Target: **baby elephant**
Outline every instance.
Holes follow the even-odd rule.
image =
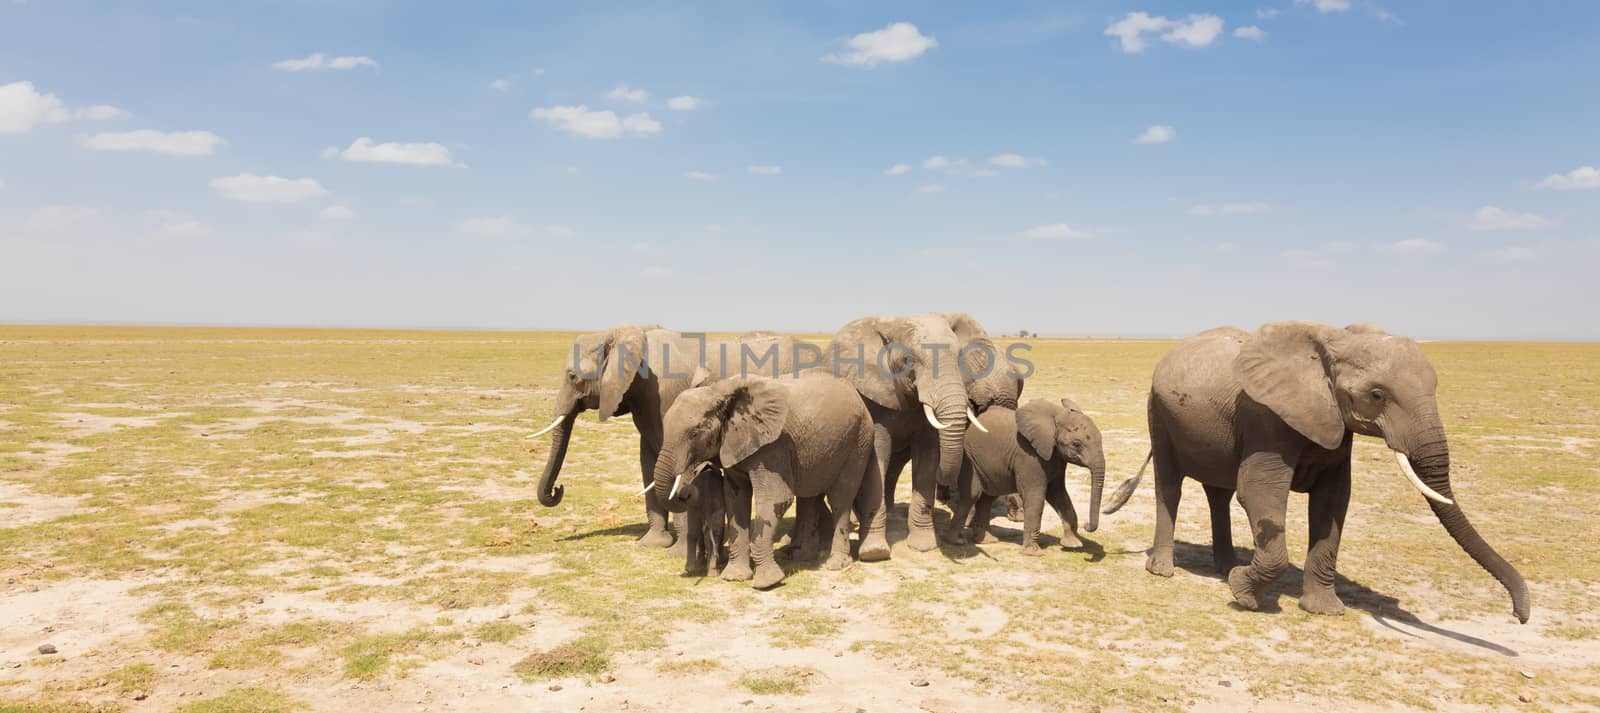
[[[684,532],[679,535],[686,543],[685,574],[718,577],[729,558],[725,540],[727,520],[723,474],[714,465],[706,464],[699,468],[694,479],[696,486],[691,497],[686,497],[687,506]]]
[[[991,542],[995,539],[987,530],[995,497],[1018,492],[1023,504],[1023,555],[1042,555],[1037,540],[1044,503],[1048,502],[1064,522],[1062,546],[1071,548],[1083,546],[1077,535],[1078,518],[1065,489],[1065,469],[1068,463],[1087,468],[1091,474],[1091,507],[1086,531],[1096,531],[1105,474],[1105,461],[1100,433],[1094,422],[1071,401],[1063,398],[1059,403],[1035,399],[1015,411],[993,405],[977,418],[984,428],[970,428],[965,435],[966,458],[958,482],[951,524],[945,539],[956,544]],[[966,523],[970,511],[972,517],[970,537],[962,531],[961,524]]]

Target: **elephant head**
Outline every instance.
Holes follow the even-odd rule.
[[[1060,461],[1089,469],[1091,476],[1091,501],[1086,531],[1092,532],[1097,529],[1102,493],[1105,480],[1105,461],[1101,434],[1095,423],[1070,399],[1062,399],[1057,403],[1046,400],[1035,399],[1022,406],[1016,413],[1016,424],[1019,437],[1042,459]]]
[[[970,404],[976,413],[981,413],[991,406],[998,406],[1014,410],[1018,408],[1024,383],[1005,362],[1000,352],[981,325],[972,317],[964,313],[942,313],[959,342],[958,355]]]
[[[679,395],[665,416],[662,447],[653,475],[654,494],[673,511],[681,511],[693,494],[694,482],[702,463],[713,462],[724,468],[732,467],[779,438],[790,410],[785,387],[770,379],[740,376],[691,389]]]
[[[1437,378],[1433,368],[1414,340],[1390,335],[1370,325],[1361,324],[1342,329],[1311,322],[1279,322],[1266,325],[1244,341],[1233,365],[1248,396],[1271,410],[1296,431],[1323,448],[1334,449],[1343,443],[1347,431],[1383,439],[1394,452],[1401,472],[1426,497],[1437,518],[1460,547],[1509,590],[1516,618],[1525,624],[1530,614],[1529,594],[1521,574],[1479,535],[1454,499],[1450,478],[1450,453],[1437,402]]]
[[[637,379],[646,360],[646,331],[655,327],[623,324],[602,332],[583,334],[577,337],[563,361],[564,373],[554,404],[552,422],[532,437],[549,432],[551,437],[549,455],[537,487],[538,499],[543,506],[553,507],[562,501],[564,488],[556,484],[570,439],[573,424],[580,413],[591,409],[598,410],[601,420],[629,412],[631,407],[627,395]]]
[[[833,359],[835,375],[849,382],[866,399],[882,407],[895,410],[918,409],[939,432],[939,483],[953,484],[960,472],[966,426],[973,415],[969,407],[966,381],[959,363],[961,340],[943,314],[928,314],[902,318],[871,317],[854,320],[835,333],[829,356]]]

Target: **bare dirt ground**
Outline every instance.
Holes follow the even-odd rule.
[[[1376,442],[1360,441],[1337,588],[1349,608],[1343,617],[1313,617],[1297,609],[1300,571],[1292,566],[1263,612],[1236,611],[1211,567],[1204,498],[1191,486],[1180,514],[1176,577],[1162,580],[1142,570],[1154,515],[1149,483],[1075,551],[1054,547],[1060,524],[1047,514],[1044,558],[1021,557],[1017,525],[996,518],[1000,543],[915,553],[903,547],[905,490],[890,525],[895,558],[834,573],[793,562],[785,585],[771,592],[680,574],[683,562],[631,543],[643,530],[634,431],[626,419],[579,422],[563,477],[567,498],[557,509],[539,507],[532,488],[547,447],[520,437],[544,423],[570,334],[0,327],[0,711],[573,710],[1166,710],[1592,710],[1600,707],[1600,617],[1589,604],[1599,591],[1600,346],[1430,343],[1452,440],[1456,490],[1479,529],[1531,582],[1535,618],[1518,626],[1503,590],[1455,547]],[[1100,422],[1116,482],[1144,458],[1143,397],[1151,367],[1171,344],[1147,340],[1032,341],[1038,370],[1024,397],[1073,397]],[[1304,502],[1291,503],[1291,560],[1304,553]],[[1087,474],[1071,472],[1068,487],[1081,514],[1087,500]],[[1250,542],[1241,511],[1235,513],[1235,542]]]

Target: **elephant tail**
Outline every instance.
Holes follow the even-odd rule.
[[[1103,514],[1112,514],[1121,508],[1128,500],[1141,482],[1142,478],[1152,459],[1153,450],[1147,457],[1137,474],[1119,485],[1112,495],[1109,502],[1102,511]]]

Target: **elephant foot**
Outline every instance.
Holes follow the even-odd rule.
[[[968,537],[969,541],[974,544],[992,544],[1000,541],[998,537],[993,534],[986,528],[974,528],[970,530]]]
[[[1043,555],[1043,551],[1036,542],[1025,544],[1022,549],[1021,554],[1025,556],[1034,557],[1039,557]]]
[[[792,546],[782,551],[786,559],[793,561],[807,562],[814,561],[818,558],[819,554],[818,547],[814,545],[808,547]]]
[[[1248,567],[1235,567],[1228,573],[1228,584],[1236,602],[1241,608],[1254,611],[1258,609],[1259,605],[1253,583],[1248,576]]]
[[[851,564],[851,557],[846,553],[837,553],[831,555],[825,563],[824,568],[828,570],[835,571],[842,570]]]
[[[943,534],[942,538],[946,543],[954,545],[961,546],[969,544],[966,534],[961,529],[953,528]]]
[[[1005,499],[1006,512],[1005,517],[1012,522],[1023,522],[1025,518],[1022,503],[1020,497],[1013,495],[1008,495]]]
[[[718,578],[721,574],[721,570],[715,567],[708,567],[706,571],[706,577],[711,578]]]
[[[637,540],[637,544],[645,547],[662,548],[671,547],[674,543],[674,539],[672,534],[664,528],[652,528]],[[686,556],[686,551],[678,553]]]
[[[753,589],[764,590],[774,587],[784,579],[784,571],[773,561],[757,566],[752,582]]]
[[[1225,576],[1238,564],[1230,552],[1230,556],[1218,556],[1214,557],[1214,567],[1216,572],[1221,575]]]
[[[1321,615],[1343,615],[1345,607],[1331,587],[1325,588],[1319,587],[1311,588],[1307,587],[1299,601],[1300,608],[1309,613]]]
[[[1084,545],[1081,539],[1075,533],[1067,532],[1061,537],[1061,546],[1066,549],[1075,549],[1082,548]]]
[[[888,560],[891,556],[891,550],[885,538],[881,535],[871,536],[865,541],[861,543],[858,553],[858,560],[865,562],[872,562]]]
[[[687,557],[688,552],[687,537],[678,537],[668,549],[668,555],[673,558],[682,557]]]
[[[1169,577],[1173,576],[1173,555],[1169,553],[1165,556],[1150,555],[1149,560],[1144,561],[1144,571],[1149,572],[1155,576],[1160,577]]]
[[[914,527],[911,528],[906,542],[913,550],[921,552],[931,551],[937,547],[937,542],[935,534],[931,526]]]
[[[731,562],[721,571],[720,578],[726,581],[747,581],[753,578],[753,572],[747,563],[740,563],[736,564]]]

